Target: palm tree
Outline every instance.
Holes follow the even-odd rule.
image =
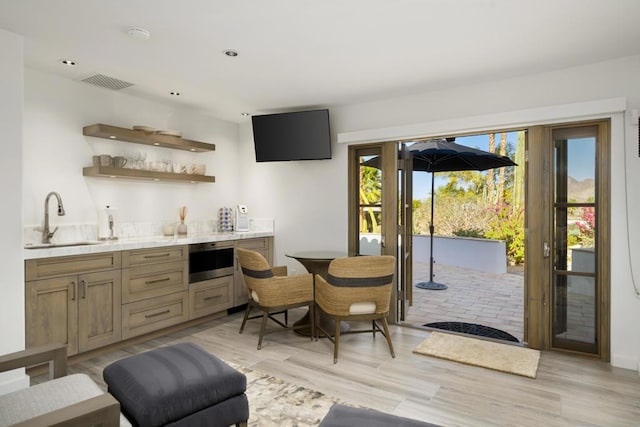
[[[501,205],[504,201],[505,181],[505,168],[499,168],[499,176],[497,185],[496,198],[496,202]],[[502,132],[500,141],[499,154],[503,156],[506,155],[506,148],[507,136],[506,132]]]
[[[487,195],[486,200],[491,203],[495,201],[494,193],[494,189],[495,183],[494,184],[495,177],[493,168],[487,172],[486,185]],[[488,151],[491,153],[495,153],[495,134],[491,133],[489,135],[489,147]]]
[[[360,212],[360,218],[361,232],[367,232],[380,233],[380,226],[375,214],[375,211],[372,205],[379,205],[381,201],[381,187],[380,170],[374,167],[362,166],[360,169],[360,181],[359,190],[360,206],[365,207]]]

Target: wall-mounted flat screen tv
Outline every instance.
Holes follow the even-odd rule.
[[[252,116],[253,131],[256,159],[257,162],[331,159],[331,145],[329,119],[329,113],[327,109],[262,115]]]

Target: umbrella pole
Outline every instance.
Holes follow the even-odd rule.
[[[434,262],[433,255],[433,247],[434,225],[433,223],[434,219],[434,174],[432,171],[431,188],[431,212],[429,228],[430,236],[430,277],[429,281],[433,283],[433,266]]]
[[[433,222],[434,220],[434,199],[435,195],[434,188],[434,177],[435,173],[431,171],[431,217],[429,226],[430,238],[430,258],[429,263],[430,271],[429,282],[421,282],[415,285],[418,288],[425,289],[440,290],[447,289],[448,286],[444,284],[433,282],[433,267],[434,263],[433,252],[434,226]]]

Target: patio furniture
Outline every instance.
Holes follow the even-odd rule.
[[[314,276],[318,274],[326,279],[330,262],[337,258],[345,257],[346,253],[338,251],[316,250],[310,251],[303,251],[288,253],[285,255],[296,260],[302,264],[308,272]],[[306,325],[306,327],[296,329],[296,332],[309,337],[312,333],[310,325],[310,314],[308,311],[304,316],[297,321],[293,326],[299,326]],[[331,330],[333,325],[332,321],[321,313],[317,317],[317,324],[322,325],[325,330]],[[350,326],[345,322],[340,322],[341,333],[348,331]]]
[[[308,327],[308,325],[295,324],[289,327],[285,316],[285,324],[272,315],[284,312],[291,308],[308,306],[311,313],[314,313],[313,288],[313,275],[307,274],[286,276],[286,267],[270,267],[266,259],[259,252],[241,248],[236,249],[239,258],[249,299],[239,333],[242,333],[251,312],[254,308],[262,311],[261,321],[257,350],[261,348],[267,322],[270,319],[287,330],[293,330]],[[314,327],[312,315],[311,327]],[[313,341],[313,333],[310,337]]]
[[[66,351],[66,344],[51,344],[0,356],[0,372],[48,363],[51,380],[30,387],[5,394],[0,396],[0,426],[8,426],[16,424],[34,426],[49,426],[54,425],[63,427],[70,426],[101,425],[106,427],[131,425],[120,415],[120,405],[114,397],[104,391],[86,374],[75,374],[67,376]]]
[[[343,334],[372,332],[374,337],[377,330],[385,336],[391,354],[395,359],[395,355],[388,328],[387,318],[389,310],[393,279],[395,270],[395,257],[386,255],[380,256],[368,256],[337,258],[330,263],[327,278],[316,275],[315,297],[318,308],[334,321],[335,327],[333,337],[322,325],[318,325],[318,331],[328,337],[334,344],[334,363],[337,363],[339,347],[340,329],[340,322],[351,320],[357,321],[368,320],[372,321],[372,328],[363,330],[349,330]],[[381,321],[383,329],[378,325],[376,321]]]
[[[438,427],[437,425],[384,413],[375,410],[364,408],[356,408],[338,404],[334,404],[318,426],[321,427],[386,427],[390,426],[399,427]]]
[[[231,425],[246,426],[249,415],[248,401],[245,394],[246,386],[246,376],[193,343],[180,343],[138,354],[117,361],[104,368],[103,375],[109,391],[120,401],[123,413],[136,425],[151,427],[168,425],[175,426],[194,426],[225,427]]]

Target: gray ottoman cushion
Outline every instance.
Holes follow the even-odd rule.
[[[436,425],[419,421],[384,413],[370,409],[356,408],[346,406],[338,404],[334,404],[330,410],[320,423],[320,427],[387,427],[391,426],[404,427],[439,427]]]
[[[122,412],[136,424],[147,427],[164,425],[196,413],[238,395],[242,395],[246,389],[246,377],[219,359],[192,343],[181,343],[138,354],[115,362],[105,368],[103,374],[108,390],[121,404]],[[248,419],[248,404],[239,410],[247,417],[233,421],[233,423]],[[237,403],[242,405],[246,399]]]

